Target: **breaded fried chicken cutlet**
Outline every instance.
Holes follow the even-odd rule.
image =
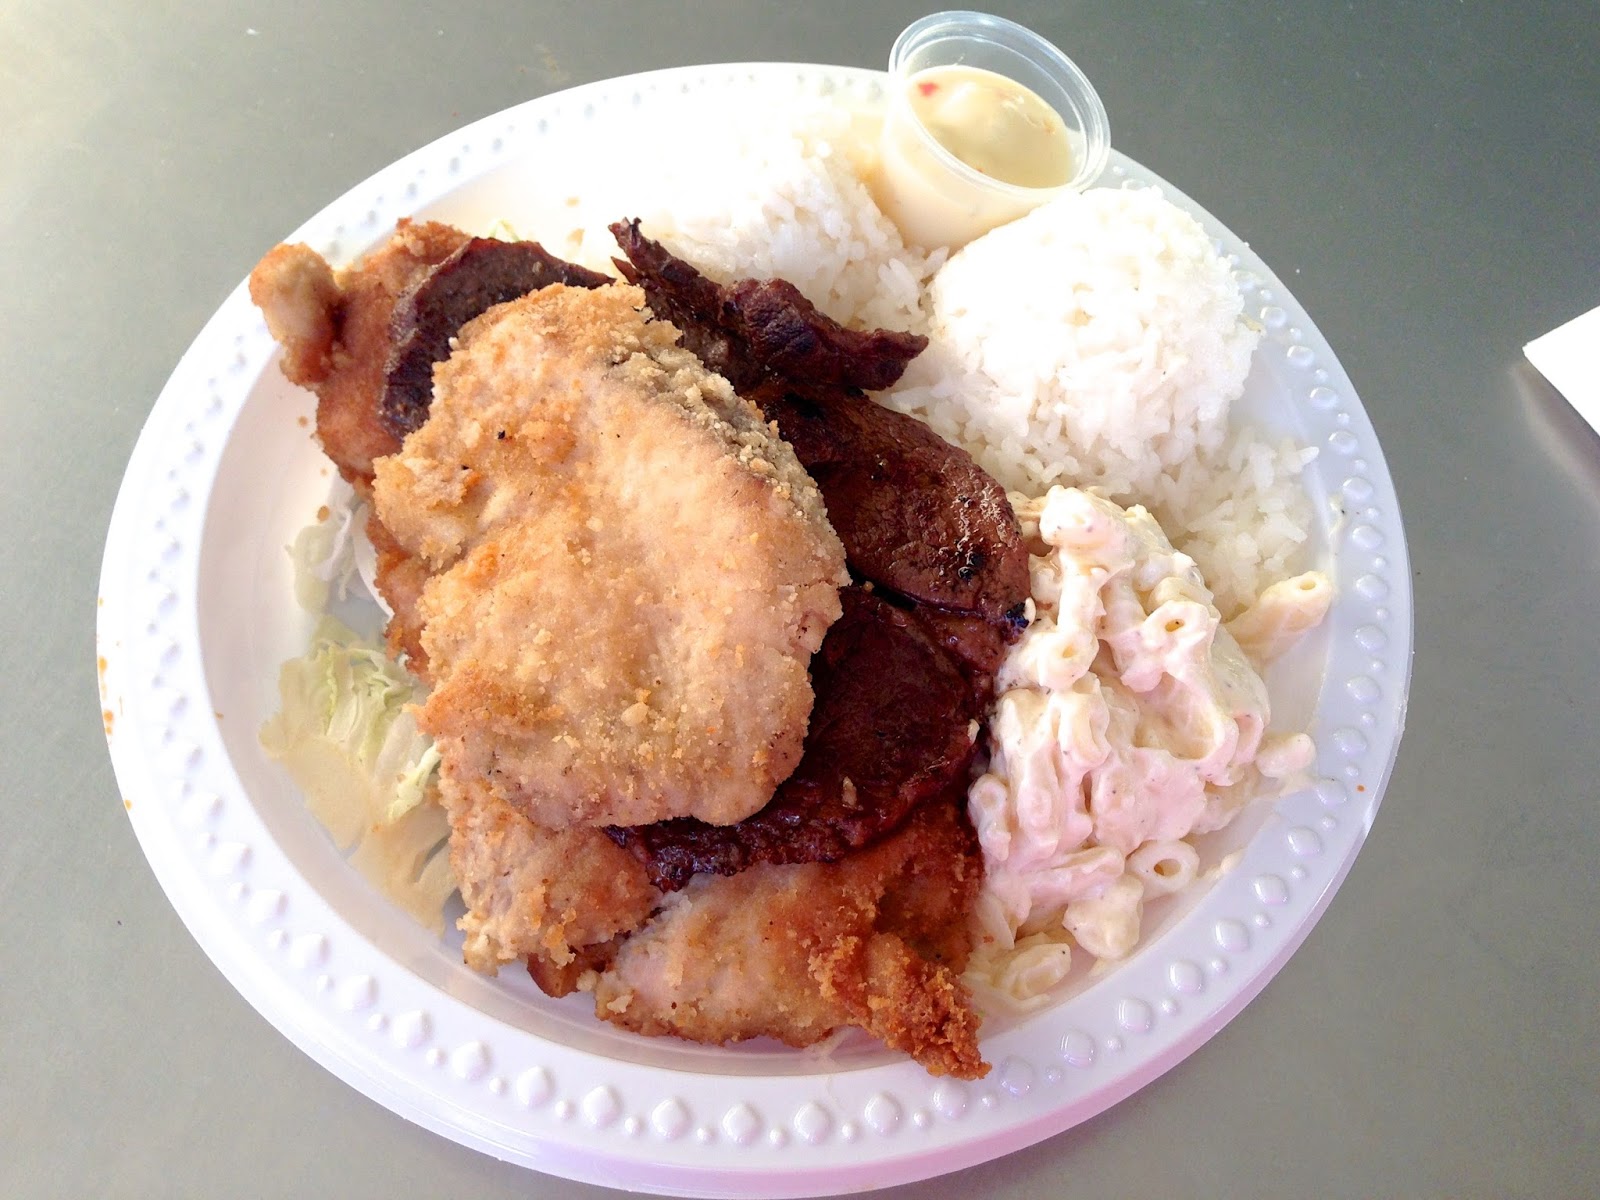
[[[640,927],[662,899],[635,861],[597,829],[579,826],[556,832],[534,824],[500,800],[440,788],[451,826],[450,861],[467,910],[459,925],[465,934],[464,960],[475,969],[494,975],[503,964],[532,959],[553,974],[585,961],[578,954]]]
[[[363,500],[370,500],[374,460],[399,450],[403,438],[425,420],[431,398],[432,367],[449,355],[450,341],[464,323],[493,306],[554,283],[598,288],[611,278],[550,256],[538,244],[472,237],[444,223],[401,220],[391,238],[359,261],[337,271],[305,244],[281,244],[265,255],[249,275],[249,292],[283,351],[281,367],[287,379],[317,394],[316,435],[325,453]],[[387,632],[390,650],[426,681],[428,670],[414,607],[428,572],[398,545],[374,514],[366,529],[377,554],[377,585],[396,614]]]
[[[891,837],[836,864],[759,865],[730,877],[702,875],[675,894],[651,922],[625,942],[595,985],[596,1015],[627,1029],[719,1044],[765,1035],[797,1047],[815,1044],[842,1026],[857,1026],[916,1059],[932,1073],[972,1078],[986,1071],[976,1046],[978,1020],[957,977],[968,955],[963,924],[982,880],[974,837],[957,806],[925,806]]]
[[[983,1076],[972,998],[960,981],[983,863],[964,807],[967,772],[1001,652],[1019,634],[1027,561],[1005,494],[963,454],[914,422],[881,409],[861,390],[891,383],[925,344],[919,336],[837,327],[780,280],[717,288],[628,225],[616,226],[629,282],[612,281],[525,244],[475,239],[443,225],[402,223],[386,245],[337,273],[306,247],[277,247],[252,273],[251,292],[284,350],[284,374],[318,393],[317,437],[342,474],[370,504],[378,588],[393,610],[388,645],[429,688],[417,721],[436,743],[468,964],[487,973],[521,960],[545,993],[593,992],[598,1017],[636,1032],[720,1044],[764,1035],[803,1047],[853,1025],[940,1074]]]
[[[318,394],[316,427],[321,446],[346,480],[365,495],[370,485],[373,459],[399,450],[400,437],[380,420],[376,400],[385,387],[385,367],[392,348],[391,323],[399,299],[470,239],[465,233],[441,223],[403,221],[389,240],[354,267],[337,273],[316,252],[301,243],[275,246],[255,267],[248,281],[251,298],[264,315],[270,332],[283,348],[281,367],[287,379]]]
[[[376,514],[398,543],[432,572],[418,604],[433,687],[418,722],[440,746],[444,790],[502,800],[544,826],[639,824],[683,816],[725,825],[758,811],[799,760],[813,698],[807,664],[839,612],[845,560],[814,484],[753,407],[678,345],[674,327],[645,319],[643,292],[626,284],[586,291],[557,285],[491,309],[461,329],[453,355],[436,369],[430,416],[398,453],[376,461]]]
[[[402,219],[389,240],[352,266],[336,271],[306,244],[281,244],[269,252],[251,272],[247,288],[283,351],[280,368],[290,381],[313,391],[318,397],[316,429],[325,453],[364,498],[369,494],[374,459],[398,451],[401,439],[426,417],[432,365],[449,354],[449,340],[465,322],[492,306],[557,282],[592,288],[611,282],[608,277],[552,257],[536,244],[473,237],[447,224]]]

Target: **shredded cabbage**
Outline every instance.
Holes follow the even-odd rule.
[[[354,491],[341,481],[320,518],[301,530],[288,550],[294,569],[294,587],[297,601],[305,611],[321,614],[327,610],[331,594],[341,601],[346,599],[357,570],[356,545],[358,533],[364,523],[365,508],[355,500]]]
[[[524,240],[512,223],[503,218],[497,218],[491,225],[485,235],[487,237],[508,242],[518,242]]]
[[[421,685],[388,658],[381,646],[365,640],[332,616],[321,617],[306,654],[283,664],[279,680],[280,708],[259,732],[263,749],[286,768],[305,794],[308,809],[326,828],[341,850],[354,850],[350,860],[370,882],[437,932],[443,928],[442,906],[455,889],[446,854],[447,821],[433,794],[439,756],[431,740],[419,730],[409,707],[421,698]]]

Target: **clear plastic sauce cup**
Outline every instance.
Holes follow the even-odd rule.
[[[1088,188],[1103,170],[1109,153],[1109,125],[1104,106],[1086,76],[1056,46],[1012,21],[979,12],[951,11],[928,15],[909,26],[894,43],[889,62],[890,92],[872,185],[875,198],[908,242],[930,249],[941,245],[956,249],[988,230],[1020,217],[1061,192]]]

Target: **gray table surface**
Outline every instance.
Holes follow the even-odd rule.
[[[928,1197],[1600,1195],[1600,760],[1592,733],[1600,654],[1592,622],[1600,580],[1600,441],[1521,360],[1526,340],[1600,303],[1600,15],[1593,3],[1153,3],[995,4],[1066,46],[1102,90],[1119,148],[1191,193],[1273,263],[1337,350],[1376,424],[1400,493],[1415,574],[1417,643],[1408,732],[1374,832],[1330,910],[1278,978],[1231,1024],[1177,1068],[1095,1120],[1008,1158],[894,1193]],[[925,9],[918,3],[438,4],[0,0],[0,494],[3,498],[0,901],[0,1194],[8,1196],[599,1196],[610,1192],[509,1167],[407,1124],[314,1065],[232,991],[165,902],[126,822],[96,714],[92,630],[100,553],[121,470],[162,382],[205,320],[264,250],[331,199],[399,155],[469,120],[547,91],[636,70],[700,62],[788,60],[879,66],[896,31]]]

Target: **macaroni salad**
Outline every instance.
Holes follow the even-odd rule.
[[[1091,491],[1056,487],[1041,499],[1011,496],[1031,551],[1031,624],[1002,667],[990,726],[991,761],[969,791],[969,810],[983,849],[987,876],[976,914],[979,937],[967,980],[981,993],[1026,1009],[1069,972],[1073,944],[1099,961],[1123,958],[1138,941],[1144,900],[1188,887],[1200,873],[1199,855],[1189,838],[1226,826],[1248,801],[1301,776],[1315,752],[1305,733],[1269,734],[1270,704],[1259,669],[1325,616],[1332,596],[1327,577],[1313,572],[1275,585],[1233,621],[1225,625],[1193,560],[1173,547],[1154,518],[1140,505],[1125,509]]]

